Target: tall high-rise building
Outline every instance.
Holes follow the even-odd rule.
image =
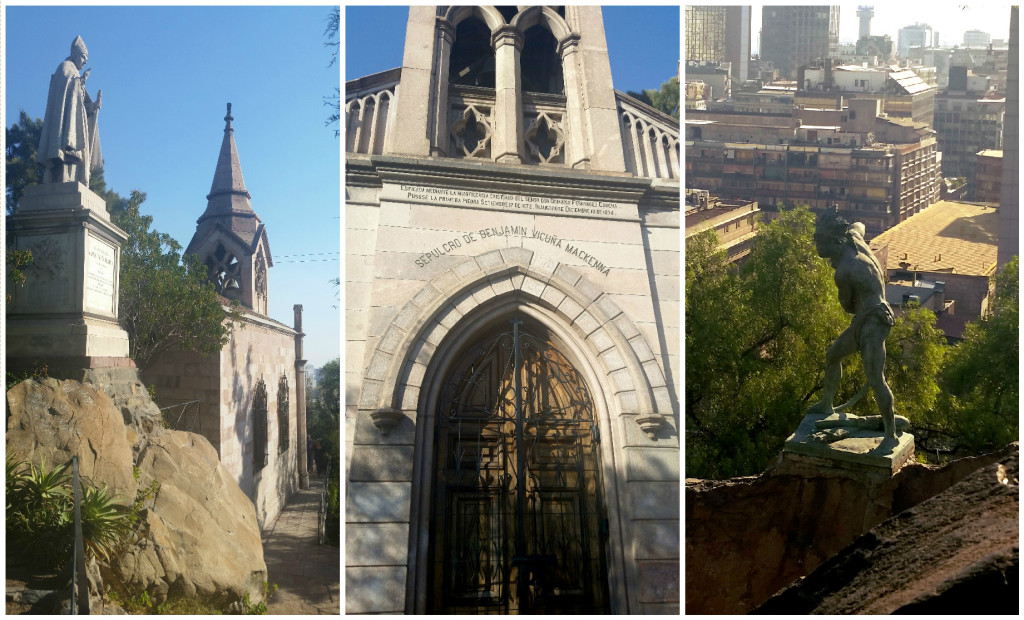
[[[732,78],[740,81],[748,79],[749,63],[751,52],[751,6],[685,6],[685,61],[711,61],[719,63],[732,62]]]
[[[858,40],[870,36],[870,23],[873,16],[874,15],[873,6],[859,6],[857,13],[859,20],[859,29]]]
[[[762,12],[761,58],[771,61],[781,76],[793,79],[799,67],[812,61],[834,56],[838,54],[839,6],[764,6]]]

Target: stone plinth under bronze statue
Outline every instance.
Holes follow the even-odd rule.
[[[42,184],[26,188],[16,213],[8,217],[9,248],[30,251],[33,259],[23,270],[27,278],[23,286],[8,287],[10,298],[6,308],[6,354],[10,370],[41,361],[51,366],[88,367],[130,366],[127,333],[118,325],[118,303],[120,248],[128,236],[110,221],[104,200],[87,188],[90,170],[100,165],[95,125],[98,102],[93,103],[84,90],[84,77],[77,76],[88,54],[80,38],[75,38],[71,56],[60,65],[51,82],[39,153],[40,162],[45,168]]]
[[[885,273],[863,238],[864,226],[860,223],[851,224],[839,216],[835,209],[827,209],[818,215],[814,237],[818,255],[828,259],[834,269],[840,303],[845,311],[853,316],[850,326],[839,335],[827,351],[822,399],[810,407],[798,430],[786,441],[784,452],[884,467],[894,472],[914,455],[914,437],[904,431],[909,424],[906,418],[895,416],[892,392],[884,379],[885,341],[894,323],[894,315],[885,298]],[[859,352],[863,361],[866,383],[851,400],[837,407],[832,406],[842,377],[842,359]],[[845,412],[865,395],[870,387],[879,406],[879,416],[853,416]]]

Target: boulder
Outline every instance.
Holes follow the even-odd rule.
[[[248,592],[252,601],[262,600],[263,583],[267,577],[255,508],[220,462],[216,451],[205,437],[187,432],[170,430],[151,438],[139,457],[140,483],[146,485],[155,478],[160,484],[152,506],[141,515],[142,539],[118,559],[114,567],[129,590],[145,589],[155,603],[162,602],[170,593],[227,603],[240,599]]]
[[[80,476],[84,482],[95,487],[107,486],[121,504],[132,505],[136,495],[137,483],[133,475],[132,451],[126,436],[126,429],[122,416],[107,395],[91,386],[72,381],[64,381],[49,378],[38,381],[25,380],[7,391],[8,418],[6,439],[7,451],[16,458],[38,465],[45,459],[47,469],[64,464],[70,465],[72,456],[78,455]]]
[[[157,421],[159,412],[135,375],[101,385],[54,379],[26,380],[7,392],[8,417],[7,451],[38,465],[44,457],[48,467],[69,462],[73,454],[80,456],[80,475],[90,486],[106,486],[127,505],[133,504],[138,487],[146,488],[155,480],[160,484],[154,497],[147,502],[139,517],[139,540],[107,565],[99,566],[107,586],[127,595],[145,590],[156,605],[170,594],[201,597],[213,603],[234,604],[247,593],[253,603],[262,600],[266,570],[255,507],[222,464],[209,440],[197,434],[164,429]],[[132,470],[138,466],[137,482]]]

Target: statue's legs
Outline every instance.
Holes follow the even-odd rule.
[[[820,401],[809,408],[808,413],[822,413],[829,415],[833,413],[833,401],[838,391],[842,376],[842,360],[859,350],[851,327],[844,330],[828,349],[826,355],[824,383],[823,395]]]
[[[885,340],[891,328],[889,325],[873,321],[866,324],[862,330],[862,358],[867,382],[874,394],[883,423],[886,438],[895,439],[894,401],[892,393],[884,377],[884,366],[886,354]]]

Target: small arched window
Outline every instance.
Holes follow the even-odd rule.
[[[261,377],[257,382],[253,398],[253,459],[254,471],[258,471],[268,464],[268,435],[267,431],[268,421],[268,400],[266,386]]]
[[[281,375],[278,386],[278,399],[279,451],[284,452],[288,449],[290,439],[289,416],[289,388],[286,375]]]

